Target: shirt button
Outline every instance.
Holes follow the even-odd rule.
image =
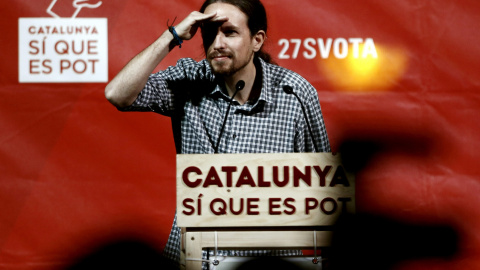
[[[238,138],[237,137],[236,133],[235,135],[234,133],[232,137],[234,138],[232,139],[234,139]]]

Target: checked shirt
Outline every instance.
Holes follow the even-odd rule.
[[[171,117],[177,152],[183,154],[213,153],[216,146],[219,153],[275,153],[298,152],[315,152],[314,142],[320,152],[330,152],[330,147],[321,111],[317,93],[313,86],[298,74],[276,65],[266,63],[261,59],[256,59],[257,74],[262,80],[262,89],[259,97],[242,105],[233,100],[219,145],[217,143],[230,99],[227,94],[223,82],[213,74],[208,62],[204,60],[197,62],[189,58],[179,59],[176,65],[151,75],[146,85],[132,105],[121,110],[130,111],[153,111]],[[180,257],[180,240],[181,234],[175,217],[169,239],[164,251],[166,257],[178,262]],[[219,256],[292,255],[299,255],[299,251],[273,250],[225,250],[217,252]],[[302,101],[313,133],[313,139],[308,130],[301,105],[293,94],[288,94],[282,89],[289,85]]]

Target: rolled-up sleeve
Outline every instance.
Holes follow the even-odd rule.
[[[208,70],[204,61],[196,62],[192,59],[188,58],[184,58],[179,60],[175,66],[171,66],[164,70],[150,75],[146,84],[133,103],[129,106],[121,109],[123,111],[153,111],[168,116],[175,110],[175,98],[179,95],[184,95],[186,91],[181,91],[187,89],[176,89],[175,85],[177,82],[188,81],[194,81],[198,79],[204,79],[208,77]]]

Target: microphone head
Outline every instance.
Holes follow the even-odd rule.
[[[291,86],[287,85],[286,85],[282,87],[284,88],[283,89],[285,93],[289,94],[293,94],[293,88]]]
[[[240,80],[236,83],[235,87],[236,91],[238,91],[242,90],[245,86],[245,82],[243,80]]]

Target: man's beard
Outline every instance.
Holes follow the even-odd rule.
[[[253,56],[253,51],[249,58],[242,62],[238,62],[233,54],[225,52],[224,53],[218,52],[211,52],[207,58],[211,68],[213,72],[216,76],[222,76],[226,77],[234,75],[237,72],[241,70],[248,65],[250,61]],[[225,62],[219,61],[214,61],[214,57],[218,56],[226,56],[229,58]]]

